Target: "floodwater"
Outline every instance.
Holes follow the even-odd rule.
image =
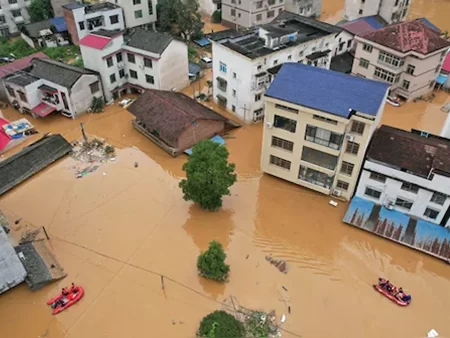
[[[75,178],[72,158],[64,159],[0,198],[0,207],[13,223],[18,218],[37,227],[45,226],[51,238],[51,244],[68,277],[37,292],[31,292],[23,285],[0,296],[0,336],[7,338],[61,337],[88,338],[194,337],[201,317],[221,306],[221,302],[231,295],[243,306],[286,314],[288,319],[283,325],[284,337],[322,337],[377,338],[381,337],[418,338],[434,327],[442,337],[450,337],[447,306],[450,302],[450,267],[438,260],[341,223],[347,205],[341,202],[336,209],[328,205],[329,198],[261,173],[259,167],[262,124],[246,126],[229,133],[226,138],[231,161],[235,163],[239,179],[219,212],[209,213],[184,200],[177,184],[183,176],[181,168],[187,157],[172,158],[131,127],[131,115],[114,103],[102,114],[86,115],[75,121],[56,116],[33,121],[40,132],[61,132],[69,141],[81,137],[79,122],[83,122],[88,134],[104,138],[118,148],[117,161],[105,164],[96,171],[80,179]],[[442,92],[431,102],[416,102],[396,108],[387,105],[383,122],[402,128],[420,128],[437,134],[446,115],[438,109],[450,98]],[[222,285],[199,278],[196,272],[196,257],[214,239],[221,241],[228,255],[227,260],[231,267],[230,282]],[[78,304],[54,317],[44,302],[73,281],[85,287],[85,296]],[[413,303],[407,308],[398,307],[371,289],[378,276],[386,276],[413,294]],[[288,261],[289,273],[283,274],[264,260],[267,254]],[[432,20],[443,28],[445,10],[437,10]],[[324,10],[340,10],[334,0],[325,2]],[[19,114],[8,108],[4,113],[7,119],[18,119]],[[433,7],[440,3],[416,1],[414,6]],[[161,275],[165,276],[164,291],[161,287]],[[448,8],[448,2],[441,1],[442,8]],[[413,6],[413,16],[420,11]]]

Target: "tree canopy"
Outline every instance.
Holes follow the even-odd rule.
[[[187,162],[183,165],[183,169],[186,173],[187,178],[182,180],[179,185],[184,194],[184,199],[188,201],[191,200],[200,204],[200,208],[211,211],[217,211],[222,205],[222,196],[230,194],[229,188],[236,182],[235,165],[228,163],[229,152],[224,146],[209,140],[204,140],[194,145],[194,146]]]
[[[50,0],[32,0],[30,6],[28,7],[28,11],[30,16],[31,22],[37,22],[47,20],[51,18],[53,18],[54,15],[52,6]]]
[[[221,282],[226,281],[228,277],[228,274],[230,269],[229,265],[225,264],[226,254],[223,249],[222,245],[218,241],[213,241],[209,243],[209,248],[204,252],[198,256],[197,263],[197,267],[201,276],[214,280]]]
[[[200,324],[200,327],[196,335],[200,337],[217,338],[240,338],[245,337],[245,329],[243,324],[231,315],[224,311],[214,311],[203,318]]]
[[[204,24],[199,11],[199,5],[198,0],[158,0],[157,8],[158,22],[158,29],[164,31],[169,32],[174,35],[179,36],[186,40],[193,39],[201,37]]]

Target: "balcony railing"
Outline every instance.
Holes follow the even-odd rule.
[[[299,174],[298,178],[301,180],[308,182],[323,188],[330,189],[331,189],[334,180],[334,176],[329,176],[326,174],[315,170],[304,166],[300,166]]]

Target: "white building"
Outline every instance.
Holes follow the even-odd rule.
[[[222,0],[222,23],[226,26],[238,29],[243,27],[249,28],[258,25],[269,23],[279,14],[285,9],[285,5],[284,0]]]
[[[54,111],[58,111],[64,115],[73,118],[80,114],[85,112],[92,106],[94,97],[99,98],[103,98],[102,88],[98,74],[88,70],[52,60],[48,59],[32,59],[31,64],[31,69],[27,71],[19,71],[11,74],[3,79],[3,83],[6,89],[9,102],[14,107],[24,113],[29,113],[36,117],[45,117]]]
[[[285,0],[285,10],[296,13],[302,15],[310,17],[319,17],[321,13],[322,5],[322,0]]]
[[[0,12],[0,35],[8,37],[11,35],[16,35],[20,33],[20,29],[26,24],[30,23],[30,16],[28,12],[28,7],[31,2],[24,0],[5,0],[1,1]]]
[[[216,10],[221,10],[222,8],[222,0],[197,0],[199,1],[200,9],[201,12],[208,15],[212,15]]]
[[[78,45],[80,40],[92,32],[99,29],[106,28],[110,30],[123,30],[125,26],[124,18],[122,8],[115,4],[107,2],[104,2],[88,5],[75,2],[67,5],[63,6],[64,17],[67,25],[67,29],[71,37],[73,44]]]
[[[131,28],[139,26],[151,26],[154,30],[155,23],[157,19],[157,15],[156,10],[157,0],[115,0],[115,3],[122,7],[124,15],[126,28]]]
[[[341,31],[338,27],[286,11],[280,14],[273,22],[254,29],[243,31],[228,30],[211,34],[213,61],[213,93],[215,102],[233,112],[241,119],[248,123],[264,119],[264,106],[263,97],[268,86],[284,62],[298,62],[328,69],[330,65],[331,55],[336,34]]]
[[[130,35],[125,37],[122,32],[102,30],[91,33],[80,41],[80,46],[85,68],[100,72],[106,100],[110,101],[117,98],[130,91],[140,92],[145,89],[180,90],[189,85],[188,66],[188,56],[187,45],[183,42],[175,39],[169,35],[137,28]]]
[[[344,13],[344,17],[348,20],[354,20],[358,18],[375,15],[380,15],[388,24],[397,23],[406,20],[411,6],[412,0],[345,0]]]
[[[390,209],[394,209],[414,217],[423,219],[443,226],[450,227],[450,196],[450,140],[424,132],[416,131],[409,132],[384,125],[375,133],[367,153],[356,192],[356,196],[373,201]]]

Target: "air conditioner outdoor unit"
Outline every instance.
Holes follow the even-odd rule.
[[[345,137],[347,138],[345,139],[351,142],[353,142],[355,138],[353,135],[346,135]]]
[[[332,194],[333,195],[337,197],[340,197],[342,193],[342,191],[338,189],[333,189]]]
[[[394,208],[394,202],[391,200],[389,200],[385,205],[385,207],[389,210],[393,210]]]
[[[274,125],[270,122],[267,122],[266,124],[268,128],[272,128],[273,126]]]

